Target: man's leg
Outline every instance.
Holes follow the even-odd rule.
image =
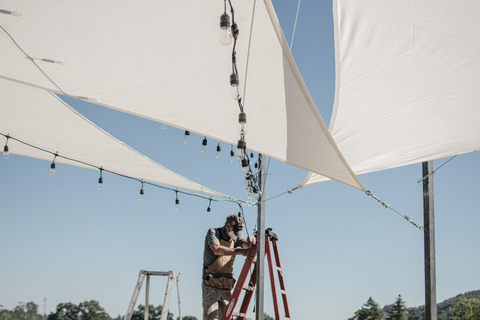
[[[225,313],[226,310],[231,297],[231,290],[221,290],[223,291],[221,297],[221,298],[218,303],[219,307],[219,319],[221,319]]]
[[[202,286],[203,308],[203,320],[219,320],[224,315],[219,313],[219,302],[222,298],[222,290],[212,287],[205,285],[202,281]]]

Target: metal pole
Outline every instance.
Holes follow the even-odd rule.
[[[148,320],[149,314],[149,293],[150,279],[150,275],[151,274],[147,273],[146,288],[145,309],[144,312],[144,320]]]
[[[256,320],[264,320],[264,278],[265,256],[265,204],[262,200],[266,199],[265,185],[266,177],[266,164],[262,154],[259,154],[260,178],[260,197],[258,201],[257,226],[258,226],[257,261],[257,278],[256,301]]]
[[[435,247],[435,232],[434,209],[434,192],[433,175],[430,174],[433,170],[433,161],[426,162],[423,162],[422,169],[423,177],[428,176],[423,183],[424,216],[424,246],[425,268],[425,320],[437,320],[436,289],[436,270]]]

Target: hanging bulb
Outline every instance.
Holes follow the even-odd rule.
[[[244,185],[244,189],[248,190],[253,184],[249,176],[248,178],[246,178]]]
[[[242,139],[240,139],[237,144],[237,148],[236,157],[237,160],[242,161],[245,157],[245,152],[246,144],[244,140]]]
[[[100,177],[98,183],[98,189],[99,191],[103,190],[103,179],[104,178]]]
[[[218,143],[217,148],[216,157],[217,159],[221,157],[221,148],[220,143]]]
[[[188,144],[189,140],[190,133],[189,131],[185,131],[184,140],[183,138],[183,143]]]
[[[232,145],[232,150],[230,151],[231,161],[233,163],[235,162],[236,158],[235,159],[235,154],[233,150],[233,146]]]
[[[254,157],[254,153],[252,152],[251,151],[250,159],[253,159]]]
[[[242,95],[242,91],[240,85],[239,86],[239,81],[238,74],[234,73],[232,73],[230,77],[231,91],[231,95],[232,99],[237,100],[241,99]]]
[[[225,45],[229,45],[232,41],[232,38],[230,24],[230,19],[229,14],[225,13],[221,15],[220,24],[219,40],[221,44]]]
[[[211,212],[211,203],[212,199],[210,197],[209,201],[209,205],[207,209],[207,212]]]
[[[251,186],[247,191],[247,196],[249,199],[253,200],[253,189]]]
[[[205,137],[202,143],[201,152],[202,153],[206,153],[207,149],[207,141],[206,137]]]
[[[55,164],[53,161],[50,167],[49,173],[52,177],[55,173]]]
[[[180,202],[178,198],[177,198],[175,202],[176,204],[175,210],[178,211],[180,210]]]
[[[166,130],[168,126],[166,124],[162,123],[161,125],[161,129],[164,130]]]
[[[140,194],[139,201],[144,201],[144,192],[143,185],[140,191]]]
[[[248,129],[246,121],[246,114],[243,112],[242,111],[239,115],[239,122],[238,133],[240,136],[244,136],[248,133]]]
[[[3,157],[4,159],[8,159],[9,157],[9,148],[6,144],[4,147]]]
[[[243,159],[242,162],[242,174],[244,178],[250,177],[250,176],[249,159]]]
[[[255,167],[254,173],[257,174],[260,172],[260,168],[258,164],[259,163],[255,163],[254,169]]]

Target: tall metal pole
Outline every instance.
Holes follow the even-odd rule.
[[[434,209],[434,192],[433,175],[430,174],[433,170],[433,161],[430,161],[422,163],[422,169],[423,177],[429,176],[423,181],[424,220],[424,246],[425,268],[425,320],[437,320],[436,289],[436,270],[435,247],[435,232]]]
[[[260,178],[260,197],[258,201],[257,226],[258,226],[257,260],[256,265],[257,269],[256,312],[256,320],[264,320],[264,278],[265,256],[265,202],[261,202],[266,198],[265,186],[266,178],[266,164],[263,155],[259,154]]]

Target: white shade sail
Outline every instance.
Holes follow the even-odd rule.
[[[330,130],[340,150],[356,174],[367,173],[474,151],[480,147],[480,42],[480,2],[472,0],[452,1],[393,1],[371,0],[367,1],[339,0],[334,2],[336,57],[336,97]],[[307,185],[328,180],[328,178],[311,172],[302,185]]]
[[[237,131],[239,110],[237,102],[230,98],[230,83],[232,46],[222,46],[218,40],[220,16],[224,12],[223,1],[194,0],[186,1],[147,1],[121,2],[112,0],[98,1],[24,1],[0,0],[0,9],[15,11],[18,15],[0,14],[1,33],[0,42],[0,77],[75,97],[83,97],[102,105],[236,145],[239,138]],[[363,190],[363,186],[349,167],[324,124],[293,61],[270,1],[233,1],[236,21],[240,31],[236,51],[240,83],[244,88],[244,103],[249,131],[245,139],[249,149]],[[253,29],[247,75],[247,59],[251,26]]]
[[[52,161],[55,155],[36,148],[40,148],[53,153],[58,152],[60,156],[55,158],[55,163],[62,163],[91,169],[95,168],[86,164],[101,167],[106,171],[140,179],[148,177],[148,181],[174,186],[185,189],[221,197],[227,196],[204,187],[172,172],[137,152],[108,134],[83,117],[64,103],[61,99],[47,91],[0,79],[0,98],[1,104],[0,133],[12,136],[8,141],[10,153]],[[62,157],[78,160],[83,162],[72,161]]]

